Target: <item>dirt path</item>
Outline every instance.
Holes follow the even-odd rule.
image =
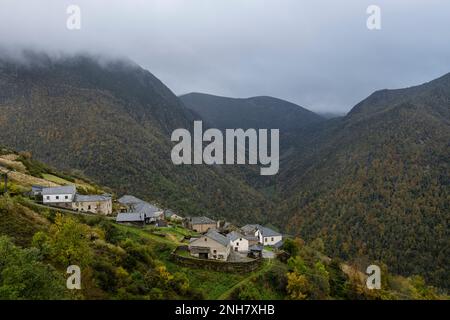
[[[218,300],[227,300],[233,291],[249,282],[251,280],[267,272],[272,268],[273,264],[273,260],[272,259],[268,259],[264,261],[262,268],[255,272],[250,273],[249,276],[237,283],[232,287],[220,295],[217,299]]]

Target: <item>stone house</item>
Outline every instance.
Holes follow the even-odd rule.
[[[227,261],[231,248],[230,243],[227,237],[221,234],[214,230],[209,230],[206,234],[198,238],[192,239],[189,245],[189,251],[191,255],[197,258],[204,259],[210,259],[223,261]]]
[[[76,194],[74,199],[72,203],[72,209],[77,211],[84,212],[91,212],[89,213],[108,215],[112,214],[112,200],[110,196],[106,195],[82,195]]]
[[[210,230],[215,230],[217,229],[217,225],[216,221],[204,216],[200,217],[194,217],[186,218],[184,222],[184,226],[189,229],[199,233],[204,233],[209,231]]]

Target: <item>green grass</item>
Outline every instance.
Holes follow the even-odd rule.
[[[73,183],[69,181],[54,175],[53,174],[43,173],[42,176],[45,179],[52,182],[63,185],[73,184]]]
[[[182,272],[187,276],[192,287],[194,287],[200,290],[204,293],[206,299],[217,299],[225,292],[247,277],[244,275],[233,273],[225,273],[201,269],[181,267],[178,265],[170,261],[164,261],[169,271],[174,272]]]
[[[173,262],[170,258],[171,253],[178,245],[187,244],[180,241],[186,236],[194,236],[199,235],[180,226],[157,228],[149,226],[144,227],[130,226],[110,223],[118,232],[116,236],[117,241],[129,239],[150,247],[156,258],[162,262],[171,273],[180,272],[186,275],[191,286],[201,291],[206,299],[217,299],[228,296],[237,288],[269,270],[266,264],[255,272],[244,274],[220,272],[202,269],[183,267]],[[100,220],[108,218],[93,216],[84,216],[37,204],[26,198],[14,198],[14,200],[8,200],[0,196],[0,215],[3,222],[0,226],[0,233],[14,236],[16,243],[27,246],[34,233],[48,227],[41,215],[47,217],[51,213],[62,212],[66,215],[70,215],[84,223],[95,226]],[[270,291],[264,290],[269,293],[262,296],[270,298]],[[33,211],[40,214],[33,214]]]
[[[33,235],[38,231],[44,230],[47,226],[46,220],[42,218],[30,209],[23,206],[12,198],[0,196],[0,235],[7,235],[11,237],[16,244],[23,246],[29,246]]]
[[[178,226],[173,226],[171,227],[167,227],[157,228],[158,232],[164,233],[168,235],[172,235],[174,237],[179,241],[186,237],[195,237],[200,235],[197,233],[182,227]]]
[[[267,270],[266,265],[254,272],[246,274],[229,273],[193,268],[181,267],[170,260],[170,252],[182,243],[170,236],[178,236],[180,239],[187,235],[194,236],[198,234],[179,226],[173,227],[156,228],[147,226],[143,228],[123,225],[115,225],[122,232],[125,237],[135,239],[147,239],[150,246],[154,249],[157,256],[167,267],[170,272],[183,272],[188,278],[191,286],[201,290],[204,294],[206,299],[217,299],[224,295],[228,296],[228,293],[233,291],[235,287],[247,279],[256,277]],[[162,237],[152,233],[154,231],[168,236]]]
[[[60,177],[53,174],[45,173],[43,173],[42,176],[43,179],[62,185],[74,185],[78,187],[86,188],[91,189],[95,189],[95,187],[85,182],[83,182],[77,179],[75,182],[70,181]]]
[[[250,281],[267,272],[272,268],[273,264],[272,260],[264,261],[263,266],[261,267],[257,270],[251,273],[250,273],[240,281],[221,294],[218,298],[219,300],[223,300],[228,299],[232,292],[244,285]]]

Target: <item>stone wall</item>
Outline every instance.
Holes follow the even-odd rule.
[[[177,253],[180,251],[186,251],[187,247],[183,246],[176,249],[171,253],[171,260],[180,265],[186,267],[205,269],[214,271],[225,272],[242,273],[246,273],[251,272],[257,269],[262,263],[262,259],[255,259],[251,261],[243,262],[226,262],[215,260],[199,259],[190,257],[183,256]]]

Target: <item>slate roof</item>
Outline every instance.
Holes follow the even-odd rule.
[[[118,199],[118,202],[125,205],[141,203],[141,202],[145,202],[144,201],[131,195],[125,195]]]
[[[247,241],[246,237],[245,237],[241,234],[235,231],[233,231],[227,234],[227,238],[231,241],[234,241],[238,239],[246,239]]]
[[[281,240],[279,241],[275,244],[272,246],[275,247],[277,249],[281,248],[283,246],[284,242],[285,241]]]
[[[252,251],[263,251],[263,246],[258,244],[257,245],[253,245],[249,247],[249,250]]]
[[[76,187],[72,185],[67,185],[69,186],[52,187],[44,188],[42,190],[42,194],[45,195],[52,195],[71,194],[75,194],[76,192]]]
[[[167,218],[169,218],[175,214],[172,210],[169,209],[164,211],[164,216]]]
[[[259,241],[259,237],[251,235],[244,235],[244,238],[248,240],[249,241]]]
[[[252,233],[258,230],[260,231],[263,237],[271,237],[275,236],[279,236],[283,235],[269,228],[262,226],[258,224],[249,224],[244,226],[240,229],[245,233]]]
[[[157,207],[150,204],[146,202],[142,202],[133,205],[133,212],[144,214],[145,217],[155,217],[160,215],[162,211],[162,210]]]
[[[260,228],[258,228],[263,236],[264,237],[270,237],[277,236],[281,236],[281,233],[275,231],[271,229],[266,227],[261,227],[260,225]]]
[[[245,233],[253,233],[258,229],[256,228],[260,225],[254,224],[248,224],[244,226],[240,229]]]
[[[82,195],[76,194],[74,201],[75,202],[99,202],[110,201],[111,199],[111,197],[102,195]]]
[[[201,217],[192,217],[191,216],[190,221],[193,225],[200,224],[216,224],[216,221],[213,220],[207,217],[203,216]]]
[[[144,221],[144,218],[142,214],[138,213],[119,213],[116,218],[116,222],[140,222]]]
[[[119,204],[120,203],[129,206],[129,213],[138,213],[143,215],[143,217],[155,217],[159,216],[162,211],[163,210],[159,208],[134,196],[130,195],[125,195],[118,199]]]
[[[205,236],[225,246],[227,246],[229,243],[229,239],[225,236],[221,234],[214,230],[211,230],[207,232]]]

